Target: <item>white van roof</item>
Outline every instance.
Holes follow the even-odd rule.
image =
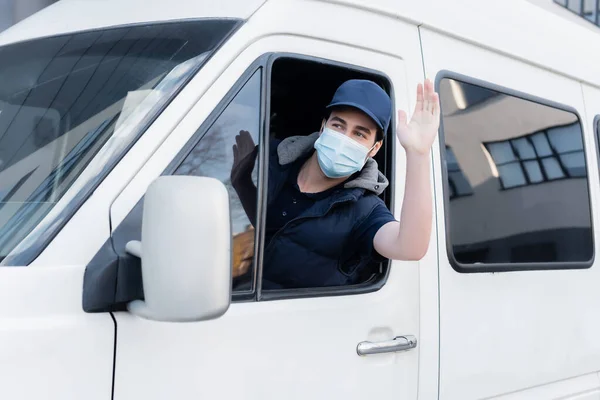
[[[470,0],[319,0],[352,7],[412,22],[425,28],[487,48],[582,81],[588,82],[600,87],[600,78],[596,66],[600,61],[600,28],[584,26],[541,7],[528,0],[504,0],[500,1]],[[62,0],[0,34],[0,45],[32,38],[97,28],[135,23],[208,17],[248,18],[267,1],[287,1],[283,0]]]
[[[197,18],[207,18],[222,17],[247,19],[267,0],[60,0],[12,27],[0,34],[0,45],[36,38],[105,27],[157,21],[179,20]]]
[[[425,28],[475,44],[545,68],[582,81],[587,81],[600,87],[600,75],[596,66],[600,61],[600,29],[583,20],[579,23],[563,16],[558,4],[549,4],[548,7],[557,7],[557,12],[553,12],[528,0],[504,0],[500,1],[478,0],[334,0],[322,0],[343,4],[384,14],[420,25]]]

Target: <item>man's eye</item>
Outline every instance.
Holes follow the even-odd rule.
[[[363,138],[365,137],[364,134],[363,134],[360,132],[355,132],[355,135],[360,137]]]

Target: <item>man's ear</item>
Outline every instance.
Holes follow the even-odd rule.
[[[320,133],[322,133],[325,126],[327,122],[327,119],[324,118],[322,121],[322,124],[320,129]]]
[[[381,140],[376,142],[373,148],[369,153],[368,157],[374,158],[382,146],[383,144],[383,140]]]

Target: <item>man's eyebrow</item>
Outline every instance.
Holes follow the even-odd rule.
[[[343,119],[337,116],[334,116],[330,119],[333,121],[337,121],[342,123],[346,125],[347,125],[347,122]]]

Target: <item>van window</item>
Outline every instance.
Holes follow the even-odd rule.
[[[207,20],[200,21],[114,28],[40,39],[0,47],[0,185],[0,261],[5,265],[25,265],[33,259],[145,129],[238,23],[231,20]],[[45,226],[37,226],[52,210],[54,218],[45,220]]]
[[[184,175],[203,176],[215,178],[223,182],[229,193],[233,251],[232,270],[234,292],[251,291],[253,282],[254,270],[255,222],[256,206],[251,210],[245,210],[239,196],[232,186],[231,173],[235,163],[245,162],[244,158],[252,162],[252,173],[251,178],[254,186],[257,186],[258,168],[258,161],[253,156],[257,155],[259,143],[261,99],[261,70],[257,70],[244,85],[216,119],[174,172],[177,175]],[[240,149],[244,154],[233,153],[232,148],[241,140],[239,135],[243,130],[249,141],[249,147]],[[255,205],[257,195],[255,191],[252,195]]]
[[[549,105],[521,94],[515,96],[504,89],[493,89],[482,83],[444,77],[439,80],[439,91],[442,104],[445,174],[446,219],[449,257],[459,271],[470,271],[498,267],[505,269],[534,268],[559,268],[588,266],[593,256],[593,241],[587,172],[581,124],[576,113],[560,106]]]
[[[305,207],[318,199],[318,195],[314,197],[301,195],[296,199],[293,190],[280,191],[270,179],[268,194],[278,193],[276,199],[270,198],[266,211],[266,218],[262,280],[263,297],[268,299],[284,297],[328,295],[334,293],[358,293],[375,290],[384,284],[389,265],[388,261],[374,260],[369,263],[363,260],[350,246],[347,232],[339,231],[328,232],[314,228],[319,225],[306,220]],[[386,77],[372,70],[366,70],[350,65],[337,64],[327,60],[290,55],[281,55],[272,62],[270,78],[270,127],[269,132],[271,152],[278,151],[277,146],[284,140],[291,137],[305,137],[319,131],[324,118],[328,116],[326,108],[339,85],[350,79],[371,79],[391,95],[393,86]],[[389,209],[392,203],[393,181],[391,163],[393,159],[391,142],[395,140],[393,132],[395,124],[391,123],[382,147],[375,158],[380,171],[386,175],[391,184],[381,196]],[[339,273],[334,280],[330,272],[320,274],[317,261],[310,265],[301,261],[321,260],[318,242],[333,244],[344,240],[347,248],[337,255],[337,266]],[[314,242],[288,245],[286,249],[296,249],[296,255],[290,254],[287,261],[284,253],[289,250],[281,250],[280,243],[289,243],[300,239],[294,236],[296,229],[313,229]],[[294,281],[295,271],[308,271],[313,268],[309,279],[305,276],[302,283]],[[310,145],[308,149],[298,160],[307,158],[313,149]],[[278,158],[271,158],[268,163],[277,163]],[[287,170],[295,171],[296,162]],[[275,170],[280,166],[268,165]]]

